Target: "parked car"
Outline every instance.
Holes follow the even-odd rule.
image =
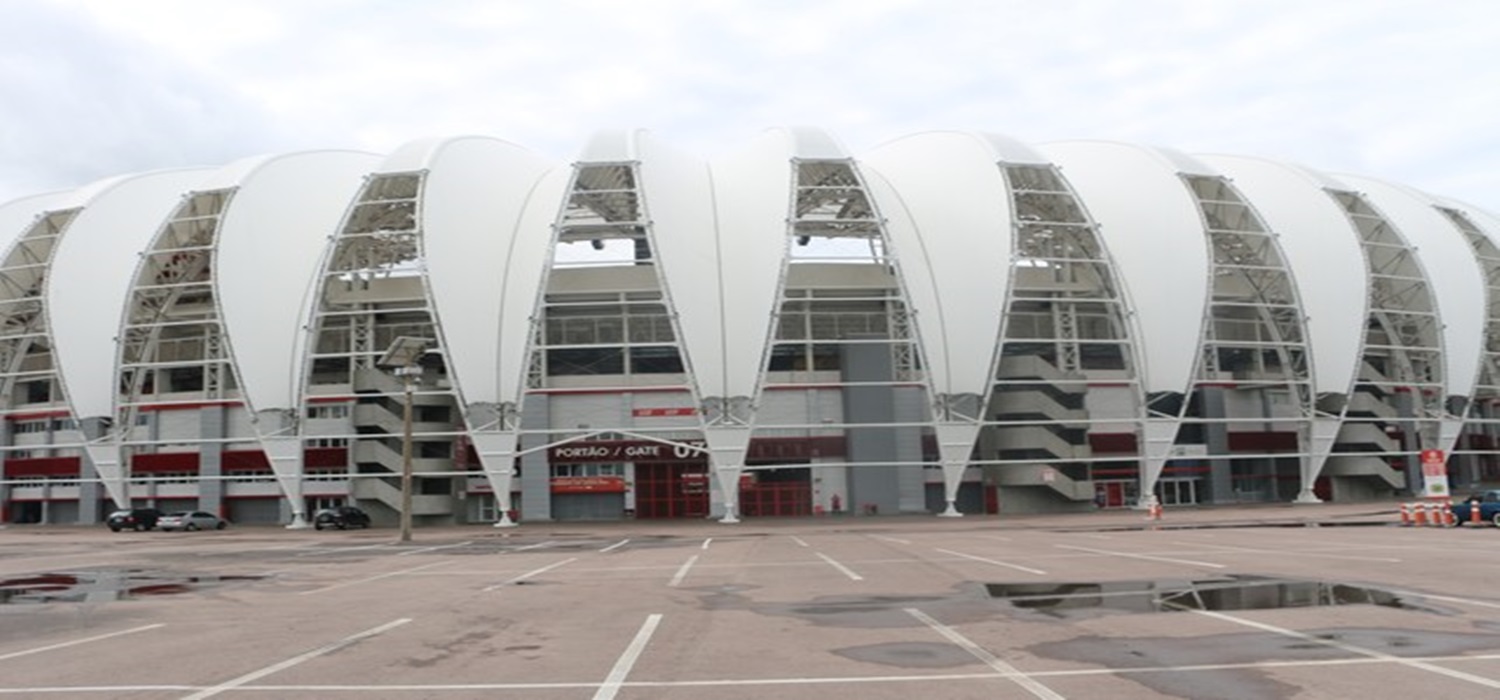
[[[345,529],[352,527],[368,528],[371,523],[369,516],[356,506],[341,506],[337,507],[319,510],[314,517],[314,529],[321,530],[326,528]]]
[[[117,532],[128,529],[138,531],[152,530],[156,527],[162,514],[160,510],[153,508],[134,508],[130,509],[117,510],[109,514],[106,520],[106,524],[112,531]]]
[[[223,530],[228,523],[213,514],[201,511],[181,511],[166,514],[160,517],[156,526],[165,531],[176,530],[194,531],[199,530]]]
[[[1489,490],[1471,495],[1463,501],[1454,503],[1452,508],[1456,524],[1461,525],[1469,521],[1473,505],[1477,503],[1480,508],[1480,522],[1488,521],[1500,526],[1500,490]]]

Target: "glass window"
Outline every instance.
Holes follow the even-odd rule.
[[[547,351],[548,375],[555,376],[598,375],[615,375],[624,374],[624,350],[618,347],[601,347],[597,348],[555,348]]]

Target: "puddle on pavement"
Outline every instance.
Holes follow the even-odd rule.
[[[985,588],[992,598],[1002,599],[1019,609],[1031,610],[1060,617],[1087,614],[1101,610],[1132,612],[1172,612],[1188,610],[1225,611],[1319,607],[1360,604],[1429,611],[1431,609],[1404,602],[1400,596],[1385,590],[1348,584],[1254,576],[1237,575],[1202,579],[1016,584],[986,584]]]
[[[0,604],[31,604],[65,602],[101,602],[147,598],[185,593],[232,582],[262,580],[264,576],[242,575],[186,575],[163,572],[152,573],[140,570],[103,570],[36,574],[0,579]]]

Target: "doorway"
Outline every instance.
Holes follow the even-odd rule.
[[[688,463],[675,462],[671,463],[635,463],[634,468],[634,479],[636,518],[643,519],[698,518],[708,517],[710,510],[710,482],[706,462]]]
[[[812,514],[812,488],[810,467],[789,467],[747,470],[741,480],[739,495],[739,510],[742,515],[753,517],[766,517],[770,516],[791,517],[807,516]]]
[[[1162,505],[1194,505],[1198,503],[1197,490],[1198,479],[1164,479],[1158,484],[1159,499]]]

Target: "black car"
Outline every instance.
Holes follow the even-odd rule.
[[[112,531],[117,532],[128,529],[138,531],[153,530],[157,525],[158,521],[163,514],[160,510],[153,508],[134,508],[114,511],[106,518],[106,524]]]
[[[328,528],[345,529],[353,527],[366,528],[370,526],[371,522],[369,516],[359,508],[352,506],[342,506],[334,508],[324,509],[317,512],[314,517],[314,529],[321,530]]]

